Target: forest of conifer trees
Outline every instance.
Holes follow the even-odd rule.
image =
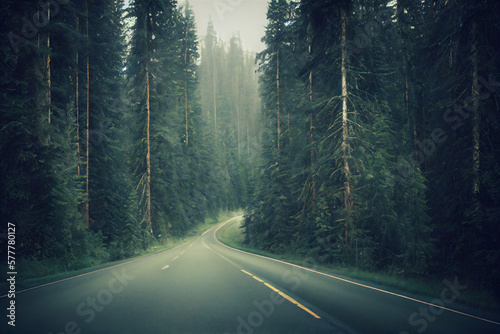
[[[264,51],[258,54],[262,102],[263,148],[260,166],[245,223],[247,242],[252,246],[274,252],[293,253],[311,257],[320,262],[417,277],[457,274],[489,289],[498,289],[500,261],[500,187],[499,96],[500,34],[498,1],[427,1],[305,0],[301,1],[271,0],[268,9]]]
[[[4,221],[14,222],[18,228],[18,257],[30,263],[52,263],[48,268],[73,269],[132,256],[142,249],[182,236],[207,219],[216,220],[220,210],[228,211],[243,207],[248,197],[247,185],[253,169],[249,159],[258,149],[255,140],[259,102],[255,69],[255,54],[243,51],[239,38],[235,36],[228,44],[218,40],[212,28],[206,38],[198,39],[193,12],[188,5],[178,5],[176,1],[131,1],[127,7],[123,1],[86,0],[78,2],[58,1],[36,3],[29,1],[2,2],[1,38],[3,59],[1,71],[2,80],[0,141],[1,189],[0,213]]]
[[[3,1],[0,6],[1,93],[0,138],[0,217],[18,226],[18,257],[31,264],[48,262],[64,271],[128,257],[171,238],[181,237],[208,219],[216,220],[219,213],[244,208],[246,213],[243,226],[248,246],[276,253],[290,253],[314,258],[318,262],[414,277],[460,274],[484,288],[498,291],[500,260],[500,25],[500,2],[493,0],[269,0],[263,51],[257,54],[245,50],[237,32],[230,41],[220,40],[211,21],[204,36],[198,36],[191,6],[172,0],[136,0],[32,1]]]

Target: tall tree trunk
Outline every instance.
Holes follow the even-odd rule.
[[[341,61],[342,83],[342,128],[343,132],[342,139],[342,155],[344,174],[345,178],[344,185],[345,186],[344,193],[344,203],[346,212],[345,223],[345,239],[346,249],[349,249],[349,228],[351,216],[351,200],[350,170],[349,168],[347,146],[348,136],[347,97],[348,93],[347,91],[346,62],[347,58],[346,39],[346,13],[344,9],[341,10],[342,32],[342,57]]]
[[[312,188],[312,212],[314,216],[316,209],[316,196],[315,173],[315,150],[314,146],[315,142],[314,123],[314,112],[312,104],[313,98],[313,76],[312,69],[309,73],[309,87],[310,85],[309,98],[311,103],[310,122],[310,139],[311,143],[310,156],[311,160]]]
[[[87,162],[86,167],[86,194],[87,198],[86,205],[86,219],[87,227],[91,226],[90,225],[90,216],[89,193],[89,172],[90,168],[89,164],[90,160],[90,139],[89,141],[90,133],[90,63],[89,54],[87,54],[87,87],[86,106],[87,112],[86,127],[86,158]],[[86,3],[86,24],[87,46],[87,52],[90,53],[89,28],[89,19],[88,0]]]
[[[289,109],[285,110],[287,111],[287,131],[289,139],[289,143],[291,144],[293,140],[290,130],[290,113]]]
[[[413,140],[414,150],[418,149],[417,148],[417,139],[416,116],[414,112],[410,116],[409,99],[410,90],[409,77],[409,71],[408,60],[405,48],[403,46],[402,63],[402,71],[404,75],[405,85],[405,94],[404,101],[405,109],[407,120],[407,130],[410,136]],[[396,13],[397,23],[399,30],[400,37],[403,45],[405,46],[407,41],[405,38],[404,29],[403,15],[405,8],[402,0],[398,0],[396,7]]]
[[[408,71],[408,65],[405,58],[405,61],[405,95],[405,106],[406,112],[408,119],[408,125],[411,132],[412,132],[414,149],[415,151],[417,150],[418,134],[416,124],[416,118],[414,114],[410,117],[409,99],[410,89],[409,84]],[[410,126],[410,121],[412,124],[411,128]]]
[[[240,129],[240,120],[239,101],[239,74],[237,68],[236,70],[236,104],[237,124],[237,135],[238,155],[238,161],[240,160],[241,156],[241,149],[240,144],[241,140]]]
[[[146,106],[147,110],[146,131],[146,142],[147,146],[146,159],[147,174],[146,195],[147,196],[146,219],[150,233],[153,235],[152,222],[152,207],[151,200],[152,202],[151,189],[151,143],[150,130],[151,116],[150,93],[150,59],[152,58],[150,54],[150,42],[153,36],[150,18],[149,15],[149,7],[146,14],[146,27],[146,38],[145,43],[147,60],[146,63]]]
[[[472,131],[473,139],[473,169],[472,167],[473,175],[473,194],[479,193],[479,181],[480,159],[480,123],[481,121],[479,107],[479,76],[478,71],[479,57],[477,27],[477,22],[475,17],[472,24],[472,34],[473,42],[471,47],[473,71],[472,76],[473,115],[473,127]]]
[[[89,139],[90,133],[90,93],[90,65],[89,56],[87,56],[87,98],[86,105],[87,109],[86,128],[86,162],[87,160],[86,167],[86,194],[87,198],[86,207],[86,215],[87,227],[91,226],[90,225],[90,219],[89,196],[89,173],[90,167],[89,169],[90,153]]]
[[[279,48],[277,51],[277,56],[276,77],[277,97],[277,144],[278,154],[280,150],[280,97],[279,76],[279,71],[280,67],[279,58]]]
[[[246,138],[247,154],[248,156],[250,155],[250,151],[249,134],[249,123],[247,120],[246,125]]]
[[[185,85],[184,89],[185,91],[185,129],[186,135],[185,133],[186,139],[186,146],[189,146],[189,131],[188,112],[188,100],[187,81],[187,72],[186,70],[185,81]]]
[[[215,49],[216,47],[215,42],[212,49],[212,54],[213,80],[213,99],[214,119],[214,125],[215,139],[217,140],[218,135],[217,124],[217,105],[216,96],[217,92],[216,87],[216,67],[215,54],[216,50]]]
[[[311,147],[310,151],[311,165],[312,191],[312,213],[314,216],[316,209],[316,196],[315,173],[315,149],[314,145],[315,143],[314,120],[313,95],[313,72],[311,69],[309,72],[309,88],[310,112],[310,135]],[[309,24],[308,29],[308,49],[309,55],[312,59],[312,38],[309,31],[311,28],[311,24]],[[310,19],[309,14],[307,19]]]
[[[151,217],[151,163],[150,156],[151,152],[150,145],[150,91],[149,68],[149,63],[146,68],[146,84],[147,94],[146,98],[147,114],[147,122],[146,126],[147,138],[147,152],[146,156],[147,170],[147,220],[149,228],[151,234],[153,234],[152,228]]]
[[[189,139],[188,106],[188,63],[189,59],[188,58],[188,49],[189,51],[188,42],[188,25],[186,21],[185,39],[185,43],[186,43],[184,59],[185,61],[185,83],[184,87],[185,107],[185,116],[186,146],[190,145],[189,144]]]
[[[80,140],[79,117],[79,53],[77,49],[76,54],[76,59],[75,82],[75,87],[76,85],[75,93],[76,125],[77,147],[77,176],[80,177],[80,154],[81,156],[80,147]],[[79,29],[79,19],[77,16],[76,21],[76,30],[78,33]]]
[[[47,75],[48,88],[47,92],[48,110],[48,122],[50,125],[51,121],[51,116],[52,112],[51,105],[51,66],[50,61],[51,63],[50,50],[50,29],[47,34],[47,61],[46,65]],[[48,6],[47,15],[47,21],[50,25],[50,6]]]

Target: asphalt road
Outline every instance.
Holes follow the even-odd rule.
[[[451,276],[444,284],[441,299],[431,301],[445,309],[426,304],[432,300],[410,297],[360,282],[328,275],[314,270],[314,262],[309,260],[308,269],[229,248],[218,241],[215,234],[220,225],[211,229],[193,242],[165,252],[137,259],[134,261],[16,294],[16,327],[7,326],[8,298],[0,298],[2,315],[1,333],[73,334],[88,333],[124,334],[185,333],[249,334],[254,333],[438,333],[500,333],[500,318],[494,314],[488,314],[455,305],[454,297],[466,288]],[[236,223],[236,218],[228,223]]]

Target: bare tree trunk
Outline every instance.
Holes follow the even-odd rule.
[[[249,134],[249,123],[247,120],[246,125],[246,138],[247,154],[248,156],[250,155],[250,151]]]
[[[279,71],[280,67],[279,60],[279,48],[277,51],[277,59],[276,76],[277,96],[277,147],[279,153],[280,147],[280,97],[279,76]]]
[[[409,91],[408,76],[406,72],[406,64],[405,66],[405,103],[405,108],[408,120],[410,119],[409,112]]]
[[[37,33],[37,48],[41,47],[40,46],[40,40],[41,38],[39,30]],[[37,21],[40,22],[40,13],[38,10],[35,15],[37,16]],[[42,62],[43,64],[43,61]]]
[[[344,203],[346,211],[345,228],[345,239],[346,249],[349,249],[349,228],[351,216],[351,206],[352,206],[350,178],[350,172],[348,160],[347,144],[348,138],[348,132],[347,101],[347,94],[348,96],[347,88],[346,65],[347,52],[346,47],[346,13],[344,9],[341,10],[342,30],[342,58],[341,62],[342,82],[342,127],[343,131],[342,142],[342,154],[343,166],[345,177]]]
[[[409,89],[410,91],[409,85],[408,72],[407,74],[408,68],[408,67],[406,63],[405,64],[405,73],[406,71],[405,80],[405,106],[408,119],[408,123],[410,123],[410,119],[412,120],[412,132],[413,136],[414,150],[417,150],[418,135],[416,123],[416,118],[413,114],[410,118],[409,102]]]
[[[314,146],[315,142],[314,123],[313,117],[314,119],[314,111],[312,106],[313,96],[313,75],[311,70],[309,76],[309,84],[310,88],[309,97],[311,103],[310,122],[310,134],[311,146],[310,153],[311,163],[312,185],[312,213],[315,214],[316,208],[316,195],[315,174],[315,166],[314,164],[315,154]]]
[[[240,129],[240,121],[239,102],[239,74],[237,68],[236,70],[236,103],[237,123],[237,135],[238,155],[238,160],[240,160],[241,156],[241,149],[240,144],[241,140]]]
[[[287,110],[287,131],[289,139],[289,143],[291,144],[293,140],[293,139],[290,132],[290,112],[288,108]]]
[[[90,141],[89,142],[90,130],[89,131],[90,123],[90,80],[89,82],[90,76],[90,65],[89,56],[87,56],[87,102],[86,104],[87,108],[86,131],[86,162],[87,160],[86,167],[86,194],[87,198],[86,207],[86,215],[87,227],[91,226],[90,225],[89,190],[89,171],[90,149],[89,145]]]
[[[153,234],[152,228],[151,217],[151,163],[150,156],[151,152],[150,143],[150,92],[149,69],[149,65],[147,65],[146,70],[146,76],[147,94],[146,98],[147,112],[147,122],[146,126],[147,138],[147,152],[146,156],[147,170],[147,220],[151,234]]]
[[[186,146],[190,145],[189,144],[189,131],[188,112],[188,102],[187,83],[187,75],[186,73],[185,84],[185,118],[186,142]]]
[[[215,138],[216,140],[218,136],[217,123],[217,108],[216,93],[217,95],[216,86],[216,72],[215,51],[215,43],[214,43],[212,51],[212,55],[213,77],[213,99],[214,119],[214,124]]]
[[[416,116],[414,112],[411,116],[410,114],[409,103],[409,92],[410,88],[409,83],[409,69],[408,62],[406,54],[403,54],[402,64],[405,81],[405,96],[404,100],[408,131],[411,139],[412,137],[415,151],[417,148],[417,139]],[[406,42],[404,34],[404,25],[402,15],[405,9],[402,0],[398,0],[396,7],[396,14],[397,22],[399,29],[400,36],[404,46]]]
[[[76,55],[76,59],[75,82],[75,87],[76,85],[75,94],[76,119],[76,125],[77,145],[77,176],[80,177],[80,142],[79,115],[79,54],[77,49]],[[76,23],[76,30],[78,33],[79,29],[79,19],[77,16]]]
[[[311,146],[310,153],[311,163],[312,185],[312,214],[314,215],[316,211],[316,196],[315,173],[315,149],[314,145],[315,143],[314,120],[314,111],[312,101],[313,103],[313,73],[311,69],[309,72],[309,94],[310,106],[311,110],[310,113],[310,134]],[[308,38],[307,36],[308,43],[308,51],[311,58],[312,56],[312,39],[309,30],[311,26],[309,24],[308,31]]]
[[[146,39],[145,43],[147,60],[146,61],[146,106],[147,110],[146,131],[146,143],[147,147],[146,158],[147,175],[146,194],[147,198],[146,209],[146,220],[150,234],[154,235],[152,227],[152,210],[151,179],[151,141],[150,132],[151,116],[150,93],[150,58],[151,60],[149,43],[152,38],[152,31],[150,19],[149,14],[149,8],[146,16]]]
[[[48,122],[50,125],[51,121],[51,112],[52,114],[51,105],[51,68],[50,64],[51,60],[50,53],[50,32],[49,30],[47,37],[47,61],[46,66],[48,83],[47,98],[49,108],[48,109]],[[50,6],[48,6],[47,19],[49,23],[50,21]]]
[[[188,26],[186,22],[185,39],[185,41],[186,45],[184,58],[185,62],[185,85],[184,89],[185,93],[185,115],[186,145],[187,147],[189,144],[189,138],[188,107],[188,60],[189,62],[188,55]]]
[[[87,112],[86,127],[86,158],[87,162],[86,167],[86,194],[87,198],[86,205],[86,217],[87,227],[91,226],[90,225],[90,217],[89,194],[89,174],[90,148],[89,144],[90,142],[89,138],[90,132],[90,74],[90,65],[89,54],[87,56],[87,88],[86,105]],[[88,0],[86,3],[86,24],[87,46],[87,51],[89,52],[89,45],[90,47],[89,38],[89,21]]]
[[[480,124],[481,120],[479,108],[479,78],[478,69],[479,57],[477,29],[477,23],[475,18],[472,24],[472,33],[473,43],[471,48],[472,56],[473,73],[472,74],[473,80],[472,85],[473,107],[473,128],[472,130],[473,140],[473,194],[479,193],[479,187],[480,153]]]

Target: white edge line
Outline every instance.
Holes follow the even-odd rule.
[[[261,255],[252,253],[245,251],[226,245],[219,241],[217,237],[217,233],[219,229],[223,227],[227,224],[232,220],[236,218],[243,217],[241,216],[231,218],[231,219],[221,224],[214,232],[214,236],[216,241],[221,245],[227,248],[243,253],[250,255],[277,262],[287,265],[299,268],[311,272],[328,277],[343,281],[352,284],[384,293],[427,305],[445,310],[493,324],[500,325],[500,322],[498,322],[469,314],[445,307],[420,300],[385,290],[377,288],[367,285],[348,280],[337,276],[332,275],[291,263],[279,260]]]
[[[157,255],[172,251],[185,245],[190,242],[185,242],[185,243],[170,249],[156,253],[151,254],[144,256],[128,261],[111,266],[88,272],[74,276],[69,277],[59,280],[28,288],[20,291],[15,291],[15,295],[25,292],[52,285],[56,284],[73,279],[89,275],[95,273],[111,269],[120,266],[141,260],[148,258],[148,257]],[[8,296],[8,294],[0,296],[0,299],[4,298]]]
[[[69,277],[59,280],[39,285],[15,292],[15,295],[25,292],[33,290],[47,286],[56,284],[76,278],[85,276],[102,271],[108,270],[113,268],[134,262],[144,259],[148,257],[157,255],[172,251],[185,245],[189,243],[189,241],[170,249],[156,253],[151,254],[144,256],[128,261],[111,266],[88,272],[74,276]],[[191,243],[188,247],[190,247],[200,238],[205,234],[214,228],[214,226],[206,231]],[[243,216],[239,216],[228,219],[224,224],[226,224],[236,218],[242,217]],[[0,299],[4,298],[8,296],[8,294],[0,295]]]

